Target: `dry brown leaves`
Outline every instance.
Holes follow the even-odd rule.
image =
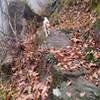
[[[80,29],[81,27],[85,27],[89,25],[89,24],[94,18],[94,16],[89,13],[91,12],[87,12],[86,9],[86,3],[85,3],[81,1],[82,2],[80,2],[77,4],[76,4],[69,6],[64,6],[59,13],[57,17],[57,19],[60,24],[56,26],[59,27],[61,29],[65,28],[70,29],[70,28],[73,29]]]
[[[58,66],[62,66],[62,68],[68,71],[74,71],[79,69],[80,67],[80,63],[81,65],[80,61],[81,61],[80,58],[81,60],[84,56],[84,53],[80,52],[80,50],[78,48],[74,47],[68,47],[65,49],[63,49],[56,51],[51,50],[50,52],[54,54],[54,56],[57,60],[58,62]]]
[[[36,47],[35,49],[36,43],[35,45],[36,39],[36,35],[33,33],[34,31],[32,27],[28,27],[27,33],[25,33],[22,37],[21,50],[21,54],[18,58],[14,58],[14,61],[12,65],[12,69],[14,72],[11,78],[11,83],[10,87],[13,88],[15,88],[16,92],[12,93],[14,94],[8,93],[7,98],[9,98],[12,96],[17,100],[33,100],[31,99],[38,100],[40,97],[43,100],[45,100],[47,96],[48,89],[50,88],[49,83],[50,83],[52,79],[49,77],[52,77],[48,75],[45,80],[40,79],[40,73],[36,70],[38,69],[37,67],[41,65],[42,65],[41,56],[42,55],[41,52],[36,52]],[[10,99],[6,99],[8,100]]]
[[[40,74],[36,69],[40,68],[39,66],[43,65],[42,60],[41,62],[41,57],[45,52],[49,52],[52,53],[57,61],[57,66],[60,66],[61,70],[69,71],[74,72],[79,70],[83,67],[85,68],[87,73],[84,75],[86,76],[82,77],[93,82],[97,85],[99,85],[100,84],[100,80],[97,79],[100,77],[100,68],[96,68],[95,63],[90,63],[88,62],[84,59],[85,57],[86,52],[83,51],[79,48],[86,48],[89,46],[90,46],[94,47],[95,45],[93,38],[87,41],[83,41],[80,39],[81,33],[77,32],[72,32],[70,38],[73,43],[73,45],[68,47],[57,50],[52,49],[42,50],[35,52],[36,48],[34,48],[33,44],[35,44],[36,40],[36,35],[33,33],[35,32],[34,28],[28,26],[27,32],[24,35],[22,39],[22,45],[21,43],[22,49],[22,55],[18,58],[16,58],[14,64],[12,64],[13,69],[16,70],[11,79],[11,83],[10,87],[13,88],[14,88],[18,91],[14,93],[8,93],[7,97],[8,99],[11,95],[15,97],[16,99],[17,100],[33,100],[31,99],[37,100],[40,98],[42,99],[40,100],[45,100],[48,95],[48,89],[50,88],[49,83],[53,82],[52,81],[52,78],[49,74],[46,79],[40,79]],[[66,28],[78,29],[87,25],[91,19],[91,18],[90,14],[85,11],[85,5],[83,4],[79,4],[66,8],[68,7],[64,7],[60,12],[58,18],[60,24],[58,27],[62,29],[68,27]],[[95,58],[99,58],[100,57],[100,53],[94,50],[92,51]],[[85,92],[80,93],[80,95],[81,97],[85,95]],[[70,93],[66,93],[70,98],[72,94]],[[70,81],[67,83],[68,87],[71,83],[71,81]]]

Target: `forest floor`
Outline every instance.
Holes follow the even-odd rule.
[[[48,92],[53,81],[52,73],[51,71],[52,61],[56,63],[56,67],[57,65],[59,67],[61,71],[71,72],[72,73],[80,71],[81,69],[85,70],[84,75],[80,76],[80,78],[84,79],[92,83],[98,88],[100,88],[100,49],[96,40],[94,37],[96,33],[91,27],[94,22],[96,18],[95,14],[93,14],[87,9],[86,4],[82,2],[78,2],[78,3],[67,6],[63,6],[61,10],[58,12],[51,15],[50,19],[52,26],[52,28],[58,29],[60,30],[66,34],[68,34],[70,41],[72,42],[70,46],[68,46],[65,48],[61,48],[57,50],[53,48],[39,49],[38,50],[32,45],[35,44],[36,46],[35,39],[35,35],[33,36],[32,32],[34,32],[34,30],[31,26],[31,28],[28,27],[27,33],[26,33],[24,38],[23,39],[23,44],[24,49],[22,53],[19,57],[16,57],[14,62],[11,65],[14,73],[10,76],[10,80],[5,82],[1,82],[0,87],[0,100],[49,100],[45,98],[49,97],[48,96]],[[82,97],[86,95],[86,91],[81,91],[79,95]],[[72,80],[66,81],[67,86],[71,85],[72,81],[70,81]],[[73,95],[71,92],[65,94],[70,97]],[[79,100],[81,99],[77,99],[74,98],[69,100]],[[6,99],[1,99],[5,96],[6,94]],[[33,40],[34,37],[34,42]],[[99,96],[100,98],[100,93]],[[86,100],[88,99],[83,99]]]

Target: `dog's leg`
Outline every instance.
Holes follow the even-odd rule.
[[[45,36],[48,37],[48,30],[45,24],[44,27]]]

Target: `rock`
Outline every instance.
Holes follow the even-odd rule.
[[[53,90],[53,95],[57,96],[58,98],[61,94],[61,93],[59,89],[60,88],[56,88],[54,89]]]
[[[66,34],[60,31],[61,30],[52,29],[51,28],[50,33],[49,35],[43,43],[41,43],[40,48],[44,49],[45,48],[53,48],[57,49],[62,48],[66,48],[66,47],[71,45],[71,42],[67,36],[68,35],[64,35]]]
[[[47,12],[49,11],[47,11],[50,5],[51,6],[55,1],[59,1],[57,0],[26,0],[26,2],[28,5],[32,10],[34,12],[39,15],[47,15]]]
[[[83,99],[81,100],[85,99],[83,100],[99,100],[100,98],[100,88],[95,86],[95,85],[87,80],[79,78],[71,78],[71,79],[67,79],[69,80],[71,81],[71,85],[67,86],[67,82],[66,84],[67,80],[66,78],[66,81],[63,81],[59,83],[61,84],[57,83],[56,86],[51,88],[48,94],[49,94],[48,99],[46,100],[70,100],[68,99],[73,100],[73,98],[77,98],[77,100]],[[57,94],[57,96],[54,94],[53,93],[55,88],[58,90],[56,91],[57,93],[59,88],[59,91],[60,95]]]

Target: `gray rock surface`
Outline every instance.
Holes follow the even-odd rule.
[[[43,43],[42,42],[40,48],[44,49],[45,48],[53,48],[57,49],[62,48],[66,48],[66,47],[71,45],[71,42],[68,37],[65,33],[59,30],[55,29],[51,29],[50,32],[49,36],[47,37]]]

